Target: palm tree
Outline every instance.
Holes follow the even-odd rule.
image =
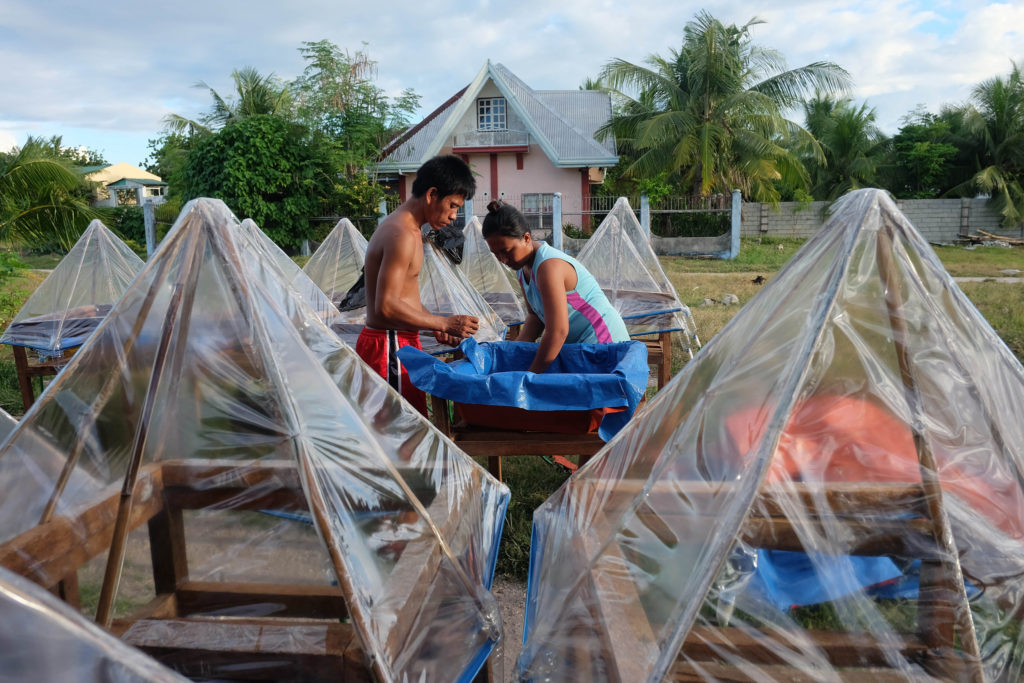
[[[1012,69],[1006,78],[994,77],[977,85],[971,95],[977,106],[969,104],[963,108],[964,126],[976,139],[982,151],[979,160],[979,168],[972,181],[978,190],[991,194],[995,207],[1003,217],[1005,226],[1014,227],[1024,223],[1024,84],[1020,67],[1012,61]]]
[[[191,136],[212,132],[240,119],[259,114],[268,114],[290,118],[292,106],[291,90],[273,74],[262,76],[254,67],[245,67],[240,70],[234,70],[231,75],[235,85],[236,99],[225,99],[213,88],[201,81],[195,86],[208,89],[213,101],[212,108],[197,121],[175,114],[168,115],[164,120],[165,126],[169,132]]]
[[[754,45],[749,37],[751,27],[762,22],[756,18],[741,27],[724,25],[705,11],[685,26],[682,46],[665,57],[650,55],[644,67],[619,59],[606,63],[599,79],[618,97],[617,112],[601,132],[612,133],[630,161],[626,173],[642,178],[666,171],[697,197],[739,189],[749,198],[764,201],[778,201],[777,180],[796,186],[806,182],[806,170],[787,148],[794,138],[813,148],[813,141],[804,129],[784,117],[782,112],[798,104],[805,95],[817,91],[831,94],[845,91],[850,81],[848,73],[833,62],[816,62],[790,71],[779,52]]]
[[[92,209],[88,203],[85,180],[66,163],[48,152],[46,140],[29,137],[23,146],[8,155],[0,155],[0,240],[41,247],[56,247],[67,251],[72,247],[90,221],[101,216],[101,212]]]
[[[852,190],[877,185],[879,169],[884,162],[889,140],[875,124],[876,112],[865,103],[856,108],[848,98],[837,99],[819,93],[804,103],[805,127],[819,144],[825,156],[821,161],[814,153],[807,153],[804,158],[811,178],[811,194],[816,199],[831,201]]]

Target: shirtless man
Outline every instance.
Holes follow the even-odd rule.
[[[419,169],[412,187],[412,196],[382,221],[369,241],[365,257],[365,277],[367,310],[366,323],[357,341],[356,353],[384,378],[423,414],[427,415],[426,396],[409,381],[407,372],[398,361],[397,349],[408,344],[420,349],[419,330],[430,330],[439,342],[454,346],[478,330],[478,318],[469,315],[437,316],[426,310],[420,300],[418,279],[423,259],[422,224],[429,224],[433,230],[441,229],[455,219],[459,208],[475,193],[475,180],[467,164],[456,156],[440,156],[429,160]]]

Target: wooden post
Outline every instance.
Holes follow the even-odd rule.
[[[34,394],[29,373],[27,356],[24,346],[13,345],[12,350],[14,357],[19,387],[21,394],[24,407],[27,412],[34,402]]]
[[[175,331],[175,323],[186,288],[194,291],[199,269],[195,267],[194,257],[199,245],[192,245],[185,264],[178,276],[164,319],[161,336],[155,356],[138,424],[136,428],[118,509],[111,546],[108,556],[96,614],[96,621],[106,628],[110,627],[112,616],[112,605],[120,579],[135,486],[148,435],[151,417],[156,407],[156,400],[171,339]],[[195,240],[205,239],[205,232],[197,231]]]
[[[173,593],[188,579],[188,566],[182,509],[168,507],[165,499],[163,509],[148,521],[151,555],[155,592],[161,594]]]
[[[662,352],[662,362],[659,367],[658,386],[659,390],[665,386],[671,379],[672,352],[671,341],[671,337],[669,332],[663,331],[659,333],[659,342]]]
[[[936,542],[944,554],[941,573],[922,566],[922,595],[931,590],[924,585],[924,578],[936,578],[938,594],[932,594],[938,599],[951,595],[957,600],[952,607],[956,625],[959,630],[962,650],[972,659],[969,663],[970,680],[979,682],[984,680],[979,647],[964,583],[959,557],[949,521],[945,511],[937,464],[922,431],[921,408],[914,368],[907,345],[910,337],[903,310],[904,303],[892,252],[896,245],[891,224],[887,221],[877,233],[876,256],[880,273],[885,289],[885,299],[899,369],[910,414],[913,438],[919,461],[919,467],[928,510]],[[919,623],[920,635],[931,647],[943,646],[952,649],[954,645],[953,634],[942,628],[941,623],[947,619],[934,612],[926,612]],[[933,575],[937,573],[944,575],[941,579]]]

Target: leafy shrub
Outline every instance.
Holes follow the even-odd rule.
[[[309,218],[316,214],[321,199],[332,192],[331,174],[327,167],[327,155],[307,138],[307,128],[270,115],[251,115],[199,140],[189,155],[186,170],[187,181],[184,193],[186,198],[209,197],[222,199],[240,219],[251,218],[270,238],[283,247],[297,248],[303,240],[313,236]]]
[[[110,209],[110,216],[107,226],[126,241],[131,240],[145,245],[145,232],[144,211],[142,207],[134,206],[119,206]]]
[[[712,237],[729,233],[731,228],[731,217],[729,212],[695,212],[691,213],[651,213],[651,233],[660,237]]]
[[[589,234],[584,232],[580,227],[570,223],[565,223],[562,228],[564,236],[575,239],[585,239],[589,237]]]
[[[11,278],[20,270],[27,269],[29,266],[25,263],[16,255],[10,252],[4,251],[0,251],[0,280],[6,280]]]

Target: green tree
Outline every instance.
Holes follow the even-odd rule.
[[[36,249],[58,249],[66,251],[72,247],[91,220],[102,217],[102,212],[92,209],[88,201],[88,184],[69,162],[54,152],[53,141],[29,137],[23,146],[7,154],[0,154],[0,240],[26,245]]]
[[[185,171],[193,141],[188,135],[181,133],[167,132],[159,137],[148,141],[149,154],[143,164],[146,170],[159,176],[168,184],[168,195],[181,195],[185,182]]]
[[[107,165],[107,161],[101,152],[83,147],[70,147],[64,145],[62,136],[55,135],[47,139],[38,138],[37,141],[44,155],[56,159],[63,160],[74,167]]]
[[[303,72],[291,85],[296,117],[314,132],[329,141],[336,162],[348,178],[364,173],[389,140],[408,126],[418,107],[420,97],[408,88],[395,98],[391,98],[374,82],[377,72],[377,64],[364,48],[353,53],[341,49],[326,39],[315,42],[304,42],[299,50],[307,64]]]
[[[227,125],[217,132],[197,139],[189,155],[185,170],[184,194],[186,199],[202,196],[221,198],[240,218],[251,218],[279,245],[295,248],[311,234],[310,216],[317,215],[322,201],[333,193],[329,156],[312,141],[305,126],[266,113],[244,117]]]
[[[896,197],[910,199],[940,197],[965,180],[958,162],[960,151],[950,117],[933,114],[919,107],[901,120],[901,129],[892,137],[891,154],[885,185]]]
[[[778,201],[778,180],[795,187],[807,181],[806,170],[787,146],[795,139],[813,147],[812,139],[800,126],[784,117],[782,112],[798,104],[808,94],[817,91],[828,94],[843,92],[851,82],[846,71],[832,62],[816,62],[791,70],[777,51],[754,45],[750,37],[751,27],[762,22],[755,18],[743,26],[725,25],[704,11],[685,26],[682,46],[665,57],[650,55],[645,68],[617,58],[606,64],[599,78],[618,98],[615,114],[601,132],[614,134],[630,160],[626,174],[644,178],[666,171],[694,196],[729,192],[736,187],[753,200]]]
[[[979,144],[978,170],[971,181],[979,191],[991,194],[993,204],[1002,216],[1005,227],[1014,227],[1024,224],[1024,84],[1020,68],[1014,61],[1007,77],[994,77],[977,85],[972,92],[972,101],[962,109],[964,128]]]
[[[208,90],[213,100],[212,108],[195,121],[176,114],[167,115],[164,120],[165,128],[170,132],[192,137],[217,130],[249,116],[268,114],[288,118],[291,114],[292,103],[290,88],[273,74],[263,76],[253,66],[232,71],[236,97],[226,98],[201,80],[196,86]]]
[[[857,107],[847,98],[834,98],[819,93],[804,103],[805,127],[812,135],[823,153],[823,157],[814,150],[809,151],[804,148],[802,157],[810,175],[812,197],[819,200],[833,200],[851,190],[878,185],[880,168],[886,161],[889,140],[876,125],[876,112],[865,103]]]

